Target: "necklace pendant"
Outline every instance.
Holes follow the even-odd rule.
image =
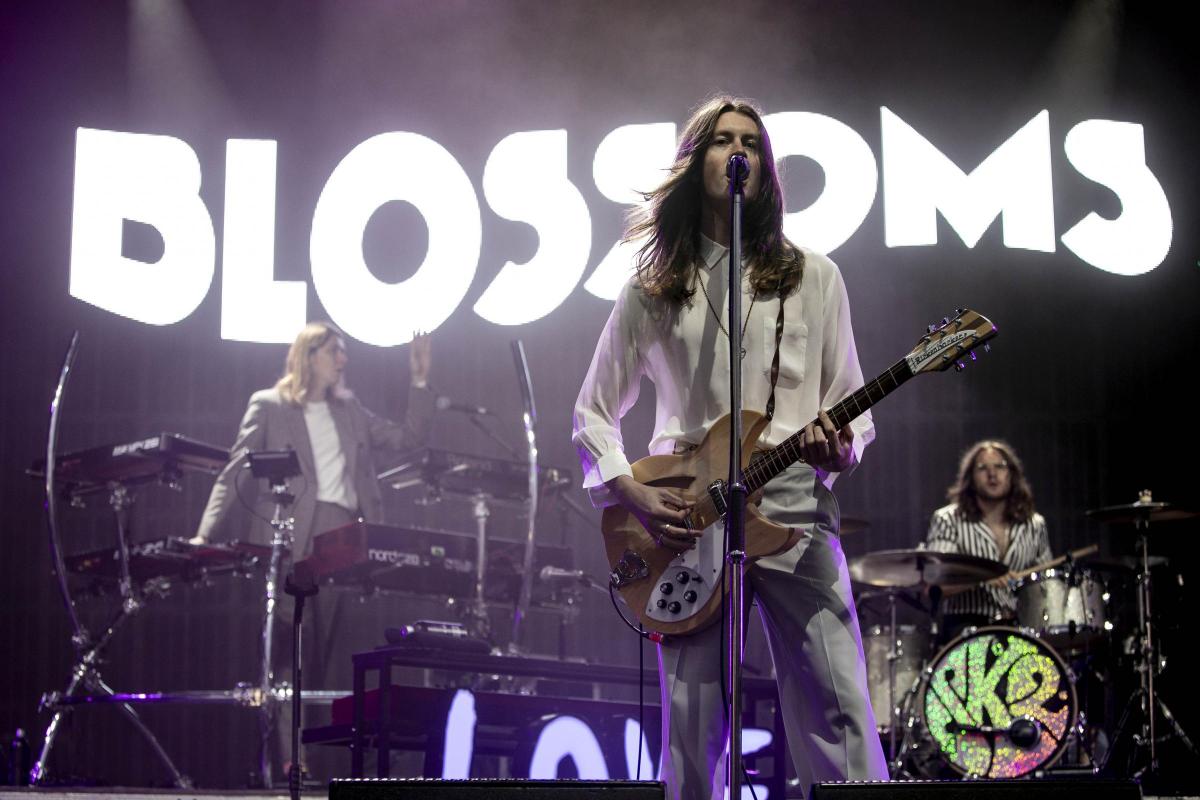
[[[743,361],[745,357],[747,352],[745,348],[741,348],[740,351],[740,356]]]

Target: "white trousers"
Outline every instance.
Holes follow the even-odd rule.
[[[806,797],[815,782],[846,780],[887,780],[888,772],[868,694],[866,666],[845,558],[836,532],[840,516],[835,498],[816,478],[812,469],[803,464],[794,466],[768,484],[760,510],[776,523],[802,528],[806,536],[789,552],[759,561],[749,570],[748,597],[752,594],[758,604],[775,671],[788,749]],[[724,626],[717,624],[693,636],[670,639],[659,647],[663,740],[662,775],[670,800],[723,800],[725,792],[725,753],[727,738],[722,687],[722,641]]]

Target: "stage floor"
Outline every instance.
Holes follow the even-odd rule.
[[[286,792],[235,790],[179,790],[113,787],[99,788],[26,788],[0,787],[0,800],[83,800],[213,800],[220,798],[231,800],[291,800]],[[1160,795],[1144,794],[1142,800],[1200,800],[1200,795],[1192,794]],[[326,798],[328,793],[308,788],[301,797],[314,798]],[[1023,781],[1012,781],[1014,798],[1021,793],[1021,787],[1028,784]]]

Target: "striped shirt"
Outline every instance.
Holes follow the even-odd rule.
[[[937,510],[931,518],[926,544],[929,550],[948,553],[957,553],[986,558],[1002,562],[1010,572],[1020,571],[1050,560],[1052,556],[1044,517],[1035,512],[1028,521],[1011,525],[1009,533],[1009,546],[1002,559],[999,553],[997,543],[990,530],[983,521],[971,522],[960,513],[956,505],[949,505]],[[946,598],[943,611],[948,614],[977,614],[992,618],[1015,616],[1016,599],[1012,589],[985,585]]]

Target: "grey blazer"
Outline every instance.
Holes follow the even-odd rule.
[[[298,558],[308,554],[312,536],[320,531],[311,531],[316,504],[317,477],[313,454],[302,407],[285,403],[277,389],[266,389],[252,394],[232,450],[231,459],[218,475],[196,534],[212,541],[235,539],[268,544],[272,535],[269,523],[275,507],[268,485],[250,475],[245,456],[248,451],[295,449],[303,473],[289,482],[295,500],[290,512],[295,521],[293,552]],[[371,413],[355,398],[330,400],[330,408],[364,519],[370,522],[383,522],[383,507],[374,454],[377,449],[401,451],[425,445],[434,410],[434,395],[429,389],[410,388],[406,423],[397,424]],[[234,509],[241,509],[247,513],[231,514]]]

